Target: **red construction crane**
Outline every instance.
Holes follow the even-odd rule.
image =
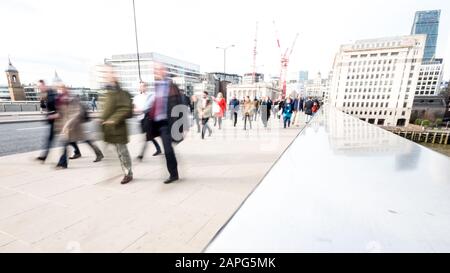
[[[258,26],[258,22],[256,22],[256,27],[254,43],[253,56],[253,69],[252,82],[255,83],[256,81],[256,64],[257,46],[257,40]]]
[[[283,54],[281,47],[280,39],[279,38],[279,34],[274,20],[273,22],[274,26],[276,35],[277,45],[280,51],[280,61],[281,65],[280,78],[280,87],[282,94],[284,98],[286,94],[286,85],[287,71],[290,57],[292,53],[296,43],[297,37],[298,39],[299,34],[297,33],[295,37],[289,52],[289,48],[286,48],[285,52]]]

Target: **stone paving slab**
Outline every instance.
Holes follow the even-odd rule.
[[[61,148],[56,148],[51,151],[49,158],[44,165],[33,160],[40,152],[27,153],[0,157],[0,252],[200,252],[246,198],[304,126],[281,129],[280,120],[271,120],[271,129],[264,129],[259,120],[252,130],[243,131],[241,119],[235,129],[230,120],[225,120],[223,131],[215,128],[212,136],[203,140],[192,130],[181,144],[175,146],[181,181],[168,185],[161,183],[168,175],[163,156],[151,157],[154,147],[150,142],[143,162],[133,161],[134,182],[126,185],[120,185],[122,174],[114,147],[98,142],[106,156],[103,162],[93,164],[94,154],[85,144],[79,145],[84,157],[70,161],[68,170],[54,170]],[[134,160],[141,147],[143,135],[133,135],[128,146]]]

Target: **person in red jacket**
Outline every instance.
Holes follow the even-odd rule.
[[[215,127],[218,120],[219,130],[221,129],[222,121],[223,118],[226,111],[226,102],[224,98],[223,99],[223,95],[220,91],[217,96],[217,98],[212,97],[212,98],[217,104],[219,108],[218,110],[219,110],[218,112],[214,113],[215,117],[215,121],[214,125]]]

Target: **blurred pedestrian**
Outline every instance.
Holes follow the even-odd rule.
[[[112,65],[105,65],[105,69],[106,91],[102,117],[103,125],[104,141],[115,145],[124,175],[121,184],[126,184],[133,180],[132,163],[130,155],[127,146],[129,141],[126,120],[127,119],[132,117],[132,104],[131,95],[120,87]]]
[[[199,104],[199,113],[202,123],[202,130],[201,135],[202,133],[202,139],[204,139],[205,134],[207,129],[210,137],[212,133],[212,129],[209,127],[208,122],[210,118],[212,115],[212,101],[208,96],[208,92],[204,91],[203,94],[202,98]]]
[[[184,105],[179,89],[171,80],[166,77],[166,71],[164,66],[159,63],[155,63],[154,67],[155,81],[155,94],[151,98],[149,115],[150,123],[149,134],[153,137],[160,136],[162,140],[163,144],[167,168],[170,175],[169,178],[164,181],[165,185],[171,183],[179,179],[178,166],[174,150],[172,146],[172,141],[181,141],[174,137],[173,133],[177,131],[181,134],[180,130],[174,130],[173,125],[181,118],[178,116],[173,116],[172,112],[176,106]],[[187,117],[183,116],[183,120],[187,121]]]
[[[92,112],[95,112],[98,108],[97,109],[96,97],[94,97],[96,96],[92,97],[91,102]]]
[[[270,99],[266,96],[265,96],[261,104],[261,111],[260,109],[261,117],[262,121],[265,128],[267,128],[269,118],[270,118],[271,113],[272,103]]]
[[[240,102],[239,101],[236,97],[237,96],[233,96],[229,103],[230,109],[231,119],[234,119],[234,127],[236,127],[238,114]]]
[[[222,122],[224,115],[226,112],[226,102],[221,92],[219,92],[217,98],[213,97],[212,98],[217,104],[219,108],[219,112],[216,112],[215,115],[215,119],[214,126],[216,126],[216,122],[218,123],[219,129],[220,131],[222,127]]]
[[[49,125],[48,134],[44,148],[44,150],[40,156],[36,158],[44,163],[49,153],[51,147],[54,141],[55,131],[54,124],[55,126],[55,121],[59,116],[57,112],[56,106],[57,96],[57,92],[47,86],[44,80],[38,80],[38,87],[40,91],[42,100],[42,105],[45,105],[46,114],[47,122]]]
[[[65,169],[68,167],[67,148],[70,145],[74,147],[74,151],[75,155],[70,159],[75,159],[81,157],[81,153],[76,142],[79,141],[85,141],[93,150],[96,155],[96,160],[93,162],[99,162],[103,158],[103,154],[97,146],[89,140],[86,140],[82,126],[86,116],[85,110],[78,96],[73,97],[65,86],[61,84],[58,88],[58,93],[60,94],[57,105],[57,109],[60,116],[57,120],[57,127],[61,127],[61,133],[64,144],[63,145],[63,152],[56,167]]]
[[[259,113],[260,109],[259,110],[260,106],[260,103],[257,97],[255,97],[253,101],[253,113],[254,121],[257,121],[257,117]]]
[[[283,113],[283,118],[284,128],[289,127],[290,127],[292,114],[293,114],[293,107],[292,103],[291,98],[288,97],[284,105],[282,113]]]
[[[312,109],[314,105],[314,103],[311,98],[312,97],[308,97],[308,99],[306,100],[304,108],[305,108],[306,119],[306,123],[310,123],[309,122],[311,119],[313,114],[313,110]]]
[[[250,129],[252,129],[252,120],[254,109],[254,103],[251,101],[249,96],[246,96],[244,102],[244,108],[243,112],[244,118],[244,130],[246,130],[247,122],[248,119]]]
[[[199,108],[198,103],[199,103],[198,99],[196,95],[192,95],[191,100],[191,107],[193,115],[193,119],[197,127],[197,133],[200,133],[201,130],[200,125],[200,121]]]
[[[136,95],[133,99],[134,112],[137,116],[137,119],[140,123],[142,133],[145,134],[146,138],[140,153],[138,157],[137,156],[138,160],[142,161],[144,157],[147,146],[148,141],[151,141],[154,145],[156,150],[153,156],[161,155],[161,148],[157,141],[153,138],[149,139],[147,134],[149,122],[148,113],[150,106],[150,97],[147,92],[148,86],[146,82],[141,82],[139,90],[140,94]]]

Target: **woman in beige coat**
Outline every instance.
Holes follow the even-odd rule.
[[[93,162],[99,162],[104,157],[101,151],[95,144],[88,140],[84,134],[82,124],[84,121],[85,110],[82,105],[78,97],[71,97],[68,92],[65,86],[61,86],[58,91],[60,95],[57,106],[60,115],[57,126],[64,143],[64,149],[56,168],[68,168],[67,150],[67,146],[73,146],[75,155],[69,159],[75,159],[81,157],[81,154],[78,147],[77,142],[84,141],[93,149],[96,155],[96,160]]]
[[[244,112],[243,110],[244,117],[244,130],[246,130],[247,119],[249,121],[250,129],[252,129],[252,123],[251,125],[252,117],[255,107],[254,108],[254,103],[250,100],[249,96],[246,96],[244,102]]]

